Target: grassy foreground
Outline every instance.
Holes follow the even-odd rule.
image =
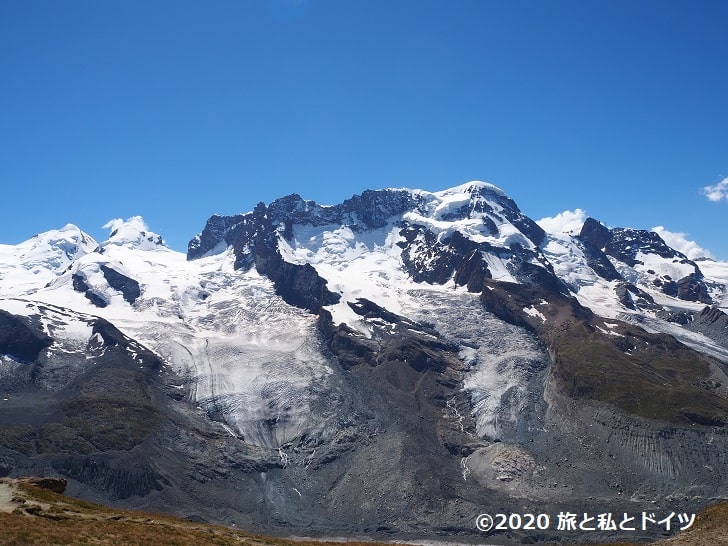
[[[297,541],[256,536],[225,527],[198,523],[162,515],[108,508],[61,495],[14,480],[4,479],[0,481],[0,545],[76,545],[111,546],[142,545],[157,546],[213,546],[233,545],[270,546],[316,546],[341,544],[309,541]],[[354,543],[363,546],[375,546],[375,543]]]
[[[75,545],[114,546],[138,545],[161,546],[213,545],[217,546],[238,545],[265,546],[341,546],[342,542],[298,541],[252,535],[226,527],[197,523],[162,515],[114,509],[71,498],[15,480],[0,478],[0,545]],[[728,500],[706,509],[699,514],[693,527],[673,537],[653,543],[657,546],[728,546]],[[364,542],[346,542],[353,546],[384,546],[384,543]],[[624,546],[632,543],[619,543]]]

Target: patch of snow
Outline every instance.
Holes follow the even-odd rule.
[[[512,275],[508,269],[505,262],[499,257],[490,253],[483,253],[483,257],[489,270],[491,273],[493,279],[498,281],[516,283],[517,281]]]
[[[539,310],[532,306],[523,309],[524,313],[535,318],[539,318],[542,322],[546,323],[546,317]]]
[[[648,271],[654,271],[656,275],[663,276],[669,276],[676,281],[695,272],[694,266],[688,263],[684,264],[672,259],[666,259],[654,254],[646,254],[639,251],[634,258],[641,263],[635,265],[634,269],[646,275]],[[634,279],[639,282],[642,279]]]
[[[354,302],[359,298],[369,299],[395,313],[401,313],[400,297],[403,290],[412,284],[401,263],[401,249],[395,244],[401,240],[399,227],[390,224],[382,228],[355,235],[348,226],[293,226],[294,237],[291,243],[281,239],[278,245],[282,255],[287,261],[299,264],[310,263],[328,283],[327,288],[342,295],[340,302],[326,308],[332,313],[334,323],[345,323],[366,335],[370,335],[369,328],[346,302]]]
[[[625,337],[625,336],[614,331],[610,329],[605,329],[599,326],[595,327],[601,332],[606,335],[616,337]]]
[[[704,275],[715,287],[711,295],[720,307],[724,310],[728,309],[728,262],[722,262],[708,259],[710,260],[701,260],[697,262],[700,269]]]

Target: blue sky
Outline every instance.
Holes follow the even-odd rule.
[[[708,197],[703,189],[728,179],[728,32],[728,2],[651,0],[518,1],[340,0],[219,0],[212,2],[177,0],[4,0],[0,5],[0,181],[3,186],[0,243],[16,243],[42,231],[73,222],[98,239],[106,238],[101,226],[113,218],[139,215],[174,248],[182,250],[212,213],[233,214],[293,192],[329,205],[369,188],[410,187],[439,190],[479,178],[501,186],[534,220],[578,208],[612,226],[655,227],[683,233],[719,258],[728,260],[726,183]]]

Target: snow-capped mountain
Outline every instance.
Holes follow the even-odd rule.
[[[93,251],[98,245],[90,236],[84,233],[74,225],[68,224],[60,229],[51,231],[38,235],[18,245],[0,245],[0,273],[2,277],[3,293],[9,290],[14,294],[22,294],[26,291],[32,292],[61,275],[70,264],[83,255]]]
[[[0,418],[0,473],[52,472],[71,479],[71,493],[273,530],[413,534],[474,533],[472,518],[489,508],[511,506],[521,512],[526,504],[635,508],[649,498],[670,506],[680,499],[697,507],[727,494],[728,466],[723,455],[728,444],[728,265],[707,260],[693,261],[668,246],[655,232],[607,227],[590,217],[578,233],[550,233],[528,218],[500,188],[479,181],[438,192],[404,189],[371,190],[329,207],[292,195],[235,216],[212,216],[184,254],[172,250],[138,218],[109,221],[110,237],[99,244],[72,224],[15,246],[0,246],[0,387],[4,409]]]

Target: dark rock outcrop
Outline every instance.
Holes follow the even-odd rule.
[[[314,268],[309,264],[300,265],[287,262],[281,257],[277,249],[271,249],[265,246],[260,246],[256,255],[255,264],[260,273],[266,275],[274,282],[277,294],[281,296],[287,303],[310,311],[317,314],[322,306],[336,303],[340,300],[338,295],[328,290],[327,281],[320,277]]]
[[[413,225],[401,229],[400,234],[404,240],[396,244],[402,248],[402,261],[410,275],[415,282],[426,282],[434,284],[442,284],[448,281],[452,275],[459,257],[454,249],[449,244],[438,241],[437,237],[423,226]]]
[[[232,247],[235,255],[235,269],[246,270],[253,266],[262,274],[267,276],[273,281],[277,293],[289,304],[317,313],[323,305],[336,303],[339,297],[326,288],[327,283],[310,264],[293,264],[283,259],[278,248],[278,237],[285,237],[294,219],[310,218],[314,221],[320,221],[332,212],[309,201],[305,201],[295,194],[275,201],[268,207],[260,202],[250,214],[226,218],[215,216],[209,220],[203,233],[191,241],[188,252],[188,259],[202,256],[223,241]]]
[[[723,346],[728,348],[728,314],[715,307],[706,306],[698,313],[690,316],[688,320],[684,323],[688,329],[700,332],[709,337]]]
[[[667,295],[688,301],[694,301],[708,304],[712,303],[707,286],[697,263],[689,259],[683,254],[668,246],[658,234],[651,231],[626,228],[607,228],[593,218],[588,218],[583,225],[578,238],[583,245],[588,265],[600,276],[609,281],[623,279],[606,256],[609,256],[631,267],[641,264],[638,254],[655,255],[678,264],[693,266],[694,272],[677,281],[666,276],[662,277],[655,276],[651,283]]]
[[[488,243],[475,243],[456,231],[448,239],[442,240],[422,225],[411,225],[402,229],[403,240],[396,244],[402,248],[402,260],[410,275],[417,282],[426,282],[436,284],[443,284],[453,278],[458,286],[466,286],[470,292],[481,292],[485,279],[492,279],[492,274],[485,258],[486,254],[495,255],[505,264],[511,275],[519,281],[529,286],[562,292],[568,292],[568,288],[556,275],[551,265],[538,252],[516,245],[512,248],[496,247]]]
[[[417,205],[411,194],[402,190],[368,190],[337,205],[329,207],[324,207],[311,200],[305,200],[295,193],[276,200],[267,206],[263,203],[258,203],[252,212],[233,216],[212,216],[201,233],[191,240],[188,246],[188,259],[195,259],[205,255],[223,244],[236,248],[236,253],[244,253],[245,247],[259,237],[277,230],[286,240],[292,237],[292,225],[304,225],[321,226],[330,224],[347,225],[356,230],[382,228],[390,218],[404,213]],[[241,261],[240,268],[245,267]]]
[[[609,238],[609,230],[594,219],[588,217],[583,226],[581,232],[577,239],[581,243],[581,247],[588,265],[597,275],[608,281],[623,280],[622,277],[603,251],[604,246]]]
[[[254,265],[264,274],[282,279],[300,275],[308,282],[313,278],[310,272],[292,273],[286,261],[273,258],[277,245],[276,236],[291,241],[295,225],[323,226],[332,224],[347,226],[355,232],[381,228],[393,221],[402,225],[402,258],[414,281],[443,284],[455,275],[457,283],[477,293],[482,287],[483,280],[492,276],[481,252],[497,252],[506,261],[512,260],[515,275],[526,283],[567,289],[556,277],[547,262],[535,252],[516,244],[509,248],[495,248],[488,244],[476,244],[456,232],[443,242],[424,226],[402,222],[402,215],[409,211],[424,212],[424,198],[405,190],[369,190],[334,206],[324,207],[294,194],[276,200],[269,205],[260,202],[249,214],[226,217],[214,216],[209,219],[203,231],[188,244],[188,259],[198,258],[222,246],[232,246],[236,255],[235,268],[246,269]],[[473,214],[487,213],[514,225],[537,247],[546,238],[543,229],[522,213],[511,199],[490,187],[474,184],[469,190],[472,200],[459,210],[445,213],[448,220],[471,218]],[[491,217],[485,216],[482,221],[487,232],[497,235],[498,229]],[[501,209],[496,214],[488,200],[499,203]],[[306,298],[305,308],[314,309],[316,305]],[[274,277],[280,295],[287,292]],[[538,261],[547,271],[539,271]],[[275,274],[282,267],[285,271]]]
[[[697,273],[693,273],[677,281],[677,298],[688,301],[694,301],[707,304],[713,303],[705,283],[702,278],[702,274]]]
[[[32,326],[30,320],[26,317],[14,315],[0,309],[0,354],[8,355],[20,361],[29,363],[35,361],[41,352],[53,344],[53,340],[43,332],[40,328]]]
[[[654,300],[649,294],[631,283],[625,282],[621,282],[616,285],[614,290],[620,302],[623,305],[629,309],[635,309],[639,308],[643,309],[650,308],[656,308]]]
[[[141,290],[138,282],[121,273],[115,269],[107,265],[101,265],[100,268],[106,280],[111,288],[122,293],[124,300],[132,305],[141,294]]]
[[[598,250],[603,250],[608,242],[611,238],[610,230],[596,219],[589,217],[585,221],[580,232],[579,237],[581,239],[592,247]]]
[[[415,206],[415,201],[409,192],[401,190],[368,190],[343,202],[341,206],[342,213],[347,216],[360,218],[366,228],[374,229],[384,227],[390,218],[401,215]]]
[[[640,263],[637,257],[638,253],[653,254],[666,259],[683,261],[689,263],[688,259],[682,254],[669,247],[657,233],[646,230],[639,230],[627,228],[612,228],[610,232],[610,236],[604,247],[606,254],[632,267]]]
[[[108,301],[97,291],[90,287],[86,281],[86,278],[81,274],[75,272],[72,276],[72,286],[75,291],[83,293],[86,298],[96,307],[103,308],[108,305]]]
[[[194,259],[202,257],[211,252],[222,242],[233,243],[226,240],[227,235],[232,228],[244,222],[244,215],[226,216],[214,215],[208,219],[202,232],[188,243],[188,259]]]

